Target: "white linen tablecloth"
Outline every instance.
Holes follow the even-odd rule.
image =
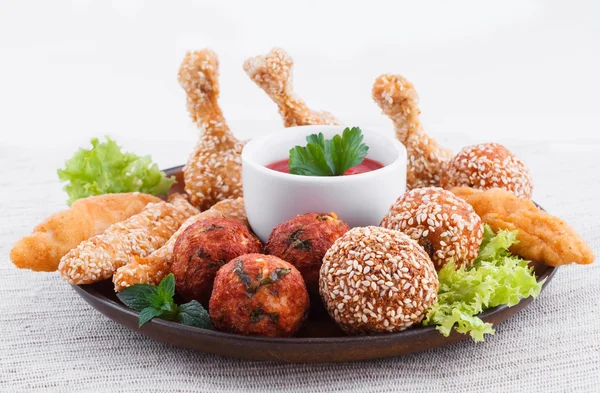
[[[0,150],[0,347],[0,392],[48,391],[53,392],[108,391],[133,392],[224,392],[258,391],[267,392],[330,392],[337,391],[380,392],[402,391],[413,392],[516,391],[577,392],[600,391],[600,265],[561,267],[545,292],[526,309],[498,327],[496,335],[488,337],[485,343],[464,342],[403,357],[339,364],[290,364],[246,361],[215,356],[174,347],[154,340],[118,325],[89,306],[55,273],[35,273],[14,268],[8,257],[11,246],[49,214],[65,207],[65,196],[54,172],[72,152],[72,148],[2,146]],[[564,218],[582,234],[598,256],[600,248],[600,166],[596,155],[600,150],[600,140],[594,139],[567,143],[507,142],[511,149],[529,164],[535,181],[534,199],[549,211]],[[191,146],[187,143],[166,140],[162,141],[136,141],[136,153],[151,152],[162,167],[183,163]],[[471,141],[452,141],[458,146]]]

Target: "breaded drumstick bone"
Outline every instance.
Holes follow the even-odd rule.
[[[409,189],[434,186],[439,186],[442,171],[447,163],[454,155],[451,151],[438,145],[436,141],[424,132],[419,119],[418,96],[412,84],[400,75],[385,74],[378,77],[373,85],[372,97],[385,114],[393,121],[398,139],[406,147],[408,156],[407,185]]]
[[[219,202],[210,208],[210,209],[188,218],[163,246],[156,250],[146,257],[133,258],[126,265],[119,268],[113,276],[113,281],[115,285],[115,291],[118,292],[131,285],[143,283],[157,285],[170,271],[171,264],[173,257],[173,249],[176,242],[181,233],[188,227],[198,221],[212,216],[238,219],[248,225],[245,212],[243,198],[230,199]]]
[[[278,48],[274,48],[265,56],[257,56],[246,60],[243,67],[246,72],[253,81],[268,94],[271,99],[278,105],[280,114],[283,118],[285,127],[309,125],[332,125],[341,124],[330,113],[323,111],[311,111],[302,100],[296,96],[293,90],[292,77],[292,72],[293,60],[286,52]]]
[[[218,103],[219,90],[218,73],[218,60],[216,54],[208,49],[187,53],[181,65],[178,76],[179,83],[185,91],[187,96],[187,107],[191,117],[201,130],[199,139],[183,170],[186,191],[190,196],[191,203],[203,210],[207,209],[217,202],[229,198],[236,198],[242,196],[241,172],[241,160],[240,155],[244,144],[233,135],[226,123]]]
[[[157,203],[150,203],[139,213],[121,222],[111,225],[106,231],[83,242],[62,257],[58,269],[62,277],[67,281],[73,284],[89,284],[110,278],[116,269],[124,265],[134,256],[146,256],[164,244],[186,219],[197,212],[184,198],[174,198],[173,204],[161,201]]]

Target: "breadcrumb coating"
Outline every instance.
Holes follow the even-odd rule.
[[[180,67],[178,79],[187,96],[187,108],[192,119],[201,130],[199,139],[183,170],[186,191],[190,196],[191,202],[202,210],[206,210],[217,202],[229,198],[242,197],[241,170],[241,160],[240,156],[244,143],[238,140],[229,129],[218,104],[219,88],[218,75],[218,58],[213,51],[206,49],[187,53]]]
[[[248,222],[246,217],[243,198],[230,199],[219,202],[207,210],[188,218],[170,238],[164,245],[145,257],[142,256],[131,259],[127,264],[117,269],[113,277],[116,292],[120,292],[125,288],[135,284],[139,284],[143,283],[148,284],[157,285],[170,271],[173,255],[173,249],[177,240],[186,228],[195,223],[206,218],[215,217],[233,218],[241,221],[248,227]]]
[[[176,197],[173,204],[163,201],[148,204],[141,212],[121,222],[111,225],[106,231],[83,242],[63,256],[58,269],[63,279],[73,284],[89,284],[111,278],[116,269],[126,264],[132,257],[148,255],[165,243],[170,237],[195,210],[185,199]]]
[[[296,96],[293,90],[292,75],[293,59],[283,50],[279,48],[274,48],[267,55],[253,57],[246,60],[243,67],[250,78],[262,89],[266,92],[269,96],[279,107],[279,112],[283,119],[285,127],[301,126],[306,125],[335,125],[340,124],[330,112],[322,111],[313,111],[308,108],[302,99]]]
[[[420,111],[418,107],[419,98],[412,84],[400,75],[384,74],[376,79],[372,92],[373,99],[388,117],[393,121],[396,132],[397,139],[406,147],[408,160],[407,165],[407,188],[412,189],[440,185],[441,175],[448,161],[454,156],[449,149],[442,147],[432,138],[425,133],[419,119]]]

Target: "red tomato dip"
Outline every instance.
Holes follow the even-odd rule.
[[[377,161],[365,157],[362,163],[347,170],[343,175],[352,175],[364,173],[376,170],[384,167],[384,165]],[[289,159],[283,159],[271,163],[265,166],[268,168],[276,171],[285,173],[289,173]]]

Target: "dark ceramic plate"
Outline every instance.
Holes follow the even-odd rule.
[[[415,327],[402,332],[367,336],[347,336],[339,330],[328,316],[319,298],[311,298],[311,310],[304,327],[295,338],[279,338],[251,337],[192,327],[173,322],[155,319],[145,324],[140,330],[137,326],[138,312],[129,309],[119,302],[115,295],[113,283],[109,280],[90,285],[73,286],[76,292],[93,307],[114,321],[150,337],[178,346],[220,355],[257,360],[269,360],[293,362],[329,362],[348,361],[397,356],[433,348],[471,337],[454,332],[448,337],[444,337],[433,327]],[[483,320],[495,324],[503,322],[530,304],[533,298],[526,298],[513,307],[501,306],[490,309],[480,315]],[[557,269],[539,263],[533,263],[538,280],[545,280],[544,289],[553,277]],[[183,188],[182,167],[177,167],[164,171],[168,174],[177,176],[178,183],[173,187],[172,192],[181,192]]]

